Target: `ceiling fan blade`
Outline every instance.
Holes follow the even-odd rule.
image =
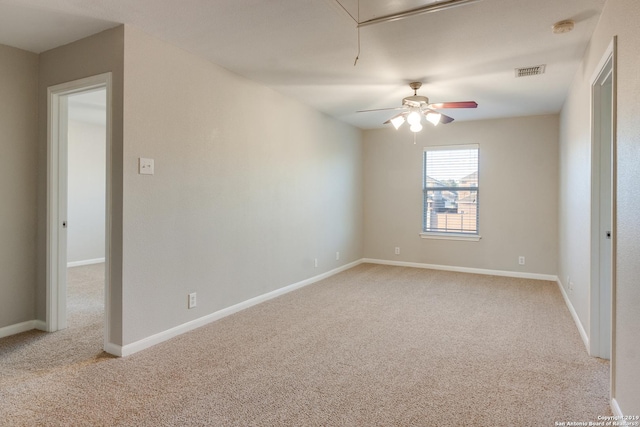
[[[447,124],[455,120],[454,119],[454,118],[448,116],[441,113],[440,112],[441,116],[440,123],[445,124]]]
[[[429,119],[428,114],[433,113],[440,116],[440,118],[438,122],[437,123],[447,124],[455,120],[451,117],[429,108],[426,108],[422,110],[422,111],[424,115],[427,119],[429,122]]]
[[[393,108],[384,108],[378,109],[362,110],[356,111],[357,113],[364,112],[384,111],[391,110],[402,110],[406,108],[404,107],[397,107]]]
[[[427,106],[429,108],[437,109],[460,108],[477,108],[478,104],[474,101],[464,101],[460,102],[452,102],[434,103]]]
[[[392,120],[396,118],[401,116],[405,116],[408,115],[408,112],[402,112],[404,113],[400,113],[392,117],[383,123],[383,124],[387,124],[391,123]]]

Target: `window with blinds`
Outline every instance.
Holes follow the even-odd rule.
[[[478,144],[468,145],[433,147],[424,148],[424,160],[423,193],[424,197],[423,218],[423,232],[427,233],[451,235],[478,235],[479,217],[478,201],[479,189],[478,173],[479,157],[479,149]]]

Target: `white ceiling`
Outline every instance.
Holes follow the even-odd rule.
[[[354,113],[358,110],[400,106],[403,97],[412,94],[407,83],[420,80],[425,84],[418,93],[429,97],[432,102],[475,100],[480,106],[474,110],[446,110],[456,121],[553,113],[558,113],[606,0],[484,0],[455,8],[360,28],[361,52],[357,66],[353,65],[358,49],[356,23],[334,0],[0,0],[0,43],[39,53],[123,23],[130,24],[150,34],[188,50],[230,70],[265,85],[339,119],[362,128],[377,128],[394,113]],[[438,0],[360,0],[360,21],[421,6]],[[539,76],[515,78],[514,68],[546,64],[546,74]],[[573,19],[577,25],[572,33],[552,35],[551,26],[562,19]],[[352,16],[358,16],[357,0],[340,0]]]

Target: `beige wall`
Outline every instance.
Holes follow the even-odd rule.
[[[362,201],[361,132],[262,86],[242,78],[206,61],[127,26],[125,32],[124,141],[124,262],[123,268],[125,345],[251,298],[320,274],[362,257]],[[142,176],[137,174],[138,156],[155,159],[155,176]],[[197,291],[198,307],[187,310],[187,294]],[[318,258],[319,268],[313,266],[313,258]],[[336,251],[340,251],[341,259],[336,261]]]
[[[0,328],[9,326],[34,319],[34,308],[36,249],[36,180],[39,169],[34,165],[37,149],[37,136],[35,123],[37,122],[37,88],[38,58],[35,54],[0,44],[0,149],[0,250]]]
[[[589,186],[590,180],[590,80],[614,35],[618,35],[617,88],[617,255],[617,278],[615,322],[615,342],[612,361],[614,386],[612,394],[625,415],[639,415],[640,411],[640,296],[639,278],[640,274],[640,224],[637,217],[640,207],[637,186],[640,175],[640,126],[637,121],[640,116],[640,80],[637,73],[640,68],[640,34],[637,30],[640,5],[636,0],[608,0],[601,18],[575,78],[561,115],[561,168],[562,172],[560,218],[560,263],[561,279],[570,274],[580,278],[569,296],[583,324],[588,329],[588,303],[589,283],[588,274],[589,256],[588,248],[590,200]]]
[[[428,125],[418,136],[417,144],[413,145],[413,135],[407,130],[390,129],[366,131],[364,142],[365,172],[365,257],[377,259],[484,269],[556,275],[557,235],[558,115],[454,123],[435,127]],[[422,192],[423,150],[425,146],[476,144],[480,147],[479,193],[480,231],[482,238],[479,242],[423,239],[419,237],[422,225]],[[517,260],[520,255],[525,256],[526,264],[520,267]],[[401,247],[400,256],[394,254],[394,247]]]
[[[120,344],[122,339],[121,311],[122,303],[121,293],[122,237],[122,97],[124,45],[124,27],[121,26],[40,54],[38,104],[39,110],[38,131],[38,230],[38,258],[36,303],[38,319],[44,321],[46,317],[46,233],[47,199],[47,89],[51,86],[108,72],[112,72],[112,172],[111,187],[112,191],[111,268],[111,318],[109,343]]]
[[[309,108],[129,27],[119,27],[41,54],[39,69],[39,109],[41,117],[47,117],[47,87],[109,71],[113,72],[112,151],[111,318],[109,342],[118,346],[130,343],[245,300],[322,273],[362,257],[362,199],[361,132],[318,113]],[[36,300],[36,317],[43,321],[46,316],[46,229],[47,161],[46,120],[39,120],[38,179],[38,258]],[[137,175],[137,159],[142,155],[156,160],[156,174],[151,177]],[[186,293],[198,291],[198,309],[186,310]],[[319,268],[313,268],[314,257],[319,259]],[[342,252],[339,262],[335,258],[336,250]]]

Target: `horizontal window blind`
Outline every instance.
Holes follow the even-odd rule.
[[[479,188],[478,172],[479,158],[479,145],[460,145],[462,146],[430,147],[424,149],[424,173],[423,190],[424,196],[423,219],[423,232],[462,234],[478,234],[479,216],[478,202]]]

